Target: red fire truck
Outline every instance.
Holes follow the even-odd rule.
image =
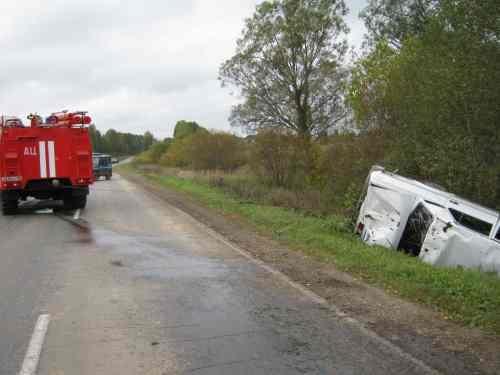
[[[5,215],[15,214],[19,201],[28,198],[62,200],[66,209],[77,209],[85,207],[89,190],[89,185],[93,183],[92,162],[92,149],[88,130],[88,126],[92,121],[86,112],[69,112],[65,111],[50,115],[44,122],[40,115],[29,115],[30,126],[25,126],[19,118],[14,117],[0,116],[0,190],[2,205],[2,210]]]

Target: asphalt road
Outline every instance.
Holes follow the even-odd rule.
[[[94,375],[161,374],[424,374],[426,368],[364,331],[344,317],[339,316],[270,270],[246,257],[208,231],[192,218],[143,191],[117,175],[113,180],[97,182],[93,187],[88,206],[79,217],[75,213],[55,214],[43,204],[29,203],[16,217],[0,217],[0,374],[19,373],[38,315],[50,314],[51,322],[44,340],[37,373],[41,375],[84,374]]]

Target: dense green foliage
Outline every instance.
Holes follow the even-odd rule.
[[[179,178],[172,175],[160,175],[153,173],[147,173],[148,178],[160,185],[187,193],[210,207],[231,215],[238,215],[257,227],[261,231],[288,245],[299,249],[324,261],[333,263],[340,269],[356,275],[367,282],[383,287],[387,290],[407,299],[438,309],[449,318],[467,325],[480,327],[491,332],[500,334],[500,279],[494,275],[460,269],[436,268],[400,253],[383,248],[375,248],[366,246],[353,235],[344,219],[333,216],[323,218],[304,214],[299,211],[259,204],[247,199],[242,202],[239,196],[229,196],[219,189],[197,180]],[[128,166],[124,173],[138,173],[136,168]]]
[[[138,135],[127,133],[120,133],[113,129],[108,130],[104,135],[93,125],[89,127],[89,131],[94,152],[99,152],[114,155],[135,155],[148,149],[155,141],[153,135],[147,131],[144,135]]]
[[[424,33],[428,22],[434,13],[441,0],[369,0],[368,5],[360,14],[369,32],[368,36],[368,40],[371,44],[386,40],[393,48],[399,48],[408,37],[419,36]]]
[[[386,163],[402,172],[422,179],[436,182],[448,189],[488,205],[500,207],[500,164],[497,159],[500,154],[500,71],[497,66],[500,59],[500,8],[497,1],[472,2],[465,0],[442,0],[433,2],[419,1],[420,5],[432,3],[432,12],[428,8],[426,21],[420,24],[417,32],[405,34],[398,49],[391,48],[388,39],[381,38],[373,50],[358,62],[354,70],[350,98],[357,119],[362,129],[375,128],[380,129],[390,141],[386,151]],[[382,0],[377,3],[391,3]]]

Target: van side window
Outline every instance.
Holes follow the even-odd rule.
[[[484,221],[472,216],[466,214],[457,210],[449,208],[449,210],[454,218],[456,222],[472,230],[480,233],[484,235],[489,236],[493,226],[493,224]]]
[[[500,228],[499,228],[495,237],[495,239],[500,241]]]

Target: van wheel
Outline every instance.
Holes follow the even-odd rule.
[[[111,175],[107,175],[105,176],[106,180],[109,180],[107,181],[111,180],[112,176]]]
[[[2,211],[3,215],[13,215],[16,213],[18,206],[18,200],[2,200]]]

